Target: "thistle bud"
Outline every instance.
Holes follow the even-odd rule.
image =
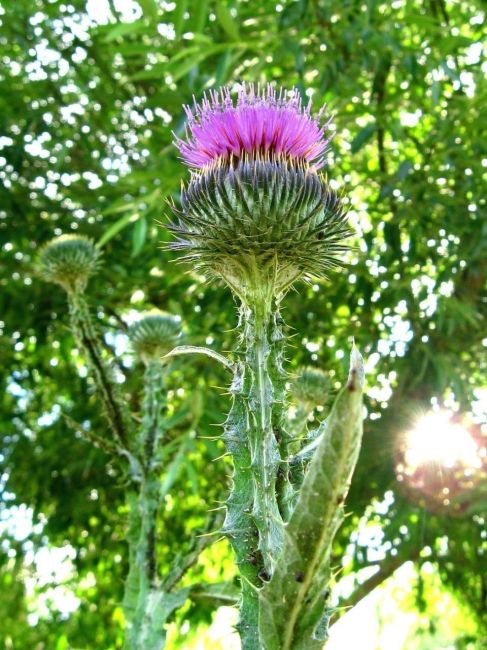
[[[162,311],[152,311],[142,315],[140,319],[130,326],[128,333],[134,352],[146,366],[151,361],[160,359],[177,345],[182,335],[181,318]]]
[[[307,367],[302,372],[295,380],[292,384],[291,389],[293,395],[296,400],[311,409],[320,406],[325,406],[329,400],[332,387],[331,381],[328,375],[319,368]]]
[[[58,284],[70,293],[83,292],[89,279],[98,269],[100,265],[100,252],[91,239],[78,235],[63,235],[48,242],[42,249],[39,256],[39,269],[42,276],[46,281]]]
[[[272,278],[276,294],[283,293],[301,276],[323,276],[327,268],[339,265],[337,255],[344,250],[343,239],[349,235],[345,212],[336,193],[330,189],[324,176],[320,174],[329,140],[325,135],[330,122],[320,126],[320,115],[313,117],[309,105],[304,107],[296,90],[287,95],[282,90],[278,93],[270,86],[264,89],[245,84],[239,92],[236,104],[227,88],[214,92],[193,109],[186,108],[188,119],[186,138],[175,140],[183,159],[192,170],[190,182],[182,191],[180,210],[174,209],[179,219],[169,226],[177,239],[171,247],[186,251],[186,258],[204,271],[222,278],[241,296],[249,284]]]

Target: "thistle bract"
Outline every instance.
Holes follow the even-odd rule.
[[[171,314],[160,311],[156,311],[146,313],[136,322],[130,326],[128,334],[135,354],[146,364],[153,360],[159,359],[170,351],[179,342],[182,332],[180,318]]]
[[[263,90],[244,85],[234,105],[228,88],[215,92],[192,110],[187,107],[188,121],[186,139],[176,141],[183,159],[192,169],[190,183],[182,189],[181,209],[176,211],[179,220],[169,226],[178,239],[171,246],[187,251],[186,258],[209,273],[223,278],[244,300],[249,286],[272,283],[275,294],[282,294],[297,278],[310,275],[323,276],[327,268],[339,264],[338,256],[344,249],[343,239],[349,234],[345,212],[336,193],[330,190],[325,178],[317,170],[324,165],[324,156],[329,140],[325,135],[328,124],[322,127],[319,120],[311,115],[310,106],[303,107],[296,90],[288,96],[281,90],[278,94],[270,86]]]
[[[291,390],[294,397],[300,403],[313,407],[326,405],[330,397],[331,387],[331,381],[328,375],[319,368],[307,367],[301,373],[293,382],[291,386]]]
[[[100,265],[100,252],[91,239],[78,235],[63,235],[50,241],[42,248],[39,258],[39,267],[42,277],[47,281],[61,285],[67,292],[80,292],[84,290],[89,278],[96,272]]]

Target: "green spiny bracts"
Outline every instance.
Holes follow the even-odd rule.
[[[44,280],[61,285],[68,292],[83,292],[90,277],[98,270],[100,263],[100,253],[91,239],[78,235],[63,235],[50,241],[41,249],[39,257],[39,270]]]
[[[202,172],[194,172],[188,187],[183,188],[178,222],[169,226],[178,239],[171,247],[187,251],[186,258],[210,274],[221,277],[245,300],[247,295],[247,286],[256,272],[265,279],[271,269],[275,274],[275,292],[282,295],[300,276],[323,276],[328,268],[339,265],[336,255],[344,250],[343,239],[350,234],[346,222],[346,214],[336,193],[331,190],[323,177],[303,164],[293,165],[285,159],[265,160],[243,158],[219,163]]]
[[[318,368],[308,367],[303,369],[299,375],[294,380],[291,385],[291,392],[298,404],[304,406],[309,413],[318,406],[325,406],[329,401],[332,385],[329,375]]]
[[[130,326],[128,333],[132,347],[136,355],[147,365],[154,359],[160,359],[177,345],[182,335],[181,322],[180,318],[171,314],[156,310],[142,315],[140,319]]]

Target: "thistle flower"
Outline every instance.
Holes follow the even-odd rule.
[[[130,326],[128,333],[135,354],[147,365],[150,361],[159,359],[170,351],[178,343],[182,333],[180,318],[171,314],[161,311],[156,310],[142,314],[140,319]]]
[[[225,87],[210,93],[210,98],[205,97],[200,106],[195,102],[194,109],[185,106],[188,123],[186,129],[186,140],[176,138],[176,143],[186,164],[196,168],[204,168],[219,158],[240,157],[245,153],[254,156],[288,157],[297,161],[305,161],[317,169],[323,166],[325,152],[330,139],[325,137],[325,130],[329,122],[322,128],[319,121],[321,113],[315,119],[311,114],[311,102],[304,108],[298,91],[294,89],[288,97],[282,87],[278,94],[270,84],[264,89],[244,84],[238,95],[235,107],[229,89]]]
[[[282,89],[277,93],[271,86],[263,88],[243,84],[235,103],[227,87],[213,92],[193,108],[186,107],[188,121],[185,139],[175,139],[183,160],[192,169],[189,184],[182,188],[181,209],[176,211],[179,219],[169,227],[178,239],[170,246],[187,251],[186,258],[212,275],[221,276],[244,300],[249,286],[272,282],[275,294],[282,294],[297,278],[310,275],[323,276],[327,268],[339,265],[337,255],[345,249],[342,241],[350,233],[345,221],[345,212],[336,193],[332,191],[318,170],[324,165],[324,156],[330,139],[327,135],[329,123],[320,126],[321,113],[312,117],[310,103],[304,108],[296,90],[287,95]]]
[[[328,402],[332,386],[331,381],[327,373],[318,368],[308,367],[303,369],[301,373],[294,381],[291,386],[291,390],[293,395],[296,400],[304,405],[314,408],[317,406],[324,406]]]
[[[86,287],[88,280],[98,269],[100,265],[100,252],[91,239],[78,235],[63,235],[50,241],[41,249],[39,257],[39,272],[46,281],[58,284],[68,292],[82,292]]]

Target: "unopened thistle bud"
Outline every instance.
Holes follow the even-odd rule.
[[[331,381],[328,375],[319,368],[307,367],[301,373],[293,382],[291,386],[291,390],[293,395],[296,400],[304,405],[314,408],[318,406],[325,406],[329,400],[332,387]]]
[[[159,360],[176,346],[180,340],[182,333],[181,322],[180,318],[171,314],[160,311],[153,311],[142,315],[140,319],[130,326],[128,334],[135,354],[147,365],[150,361]]]
[[[244,300],[249,285],[272,281],[274,294],[283,294],[300,276],[323,276],[327,268],[338,265],[337,255],[345,249],[343,239],[349,235],[345,212],[336,193],[330,189],[324,176],[320,173],[329,141],[327,134],[329,122],[321,126],[321,114],[313,117],[310,105],[303,106],[297,91],[276,90],[270,85],[265,88],[243,85],[235,103],[227,87],[214,91],[199,104],[185,110],[188,118],[186,138],[176,140],[182,159],[192,169],[189,184],[183,188],[177,222],[169,226],[178,239],[171,247],[187,251],[186,258],[208,273],[223,278]]]
[[[39,269],[42,276],[46,281],[55,283],[60,285],[69,293],[83,292],[86,287],[88,280],[98,269],[100,265],[100,252],[91,239],[78,235],[63,235],[50,241],[42,248],[39,258]]]

